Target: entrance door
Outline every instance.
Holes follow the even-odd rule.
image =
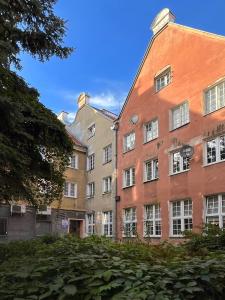
[[[77,220],[70,220],[69,225],[69,233],[74,235],[78,237],[82,237],[80,235],[81,221]]]

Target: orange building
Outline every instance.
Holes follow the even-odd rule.
[[[118,181],[117,188],[117,238],[137,236],[158,239],[172,239],[179,240],[185,230],[198,230],[207,222],[217,224],[221,227],[225,227],[225,37],[180,25],[174,23],[174,15],[167,9],[163,9],[155,19],[152,25],[153,35],[117,122],[118,157],[117,166]]]

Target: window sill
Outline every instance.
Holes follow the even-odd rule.
[[[112,159],[106,162],[103,162],[102,165],[105,165],[112,162]]]
[[[152,180],[147,180],[143,181],[144,184],[152,182],[157,181],[159,180],[159,176],[158,178],[150,179]]]
[[[132,186],[126,186],[122,188],[124,189],[128,189],[134,187],[136,185],[130,185]]]
[[[67,166],[68,169],[78,170],[78,168],[76,167]]]
[[[64,195],[64,198],[68,198],[77,199],[77,196],[70,196]]]
[[[107,191],[109,192],[103,192],[102,195],[107,195],[111,194],[112,191]]]
[[[158,139],[159,136],[156,137],[148,141],[145,141],[144,140],[143,145],[148,144]]]
[[[174,173],[169,174],[169,176],[173,176],[177,175],[188,172],[189,171],[191,170],[189,169],[181,171],[180,172]]]
[[[205,117],[214,113],[222,109],[224,109],[225,106],[218,108],[215,110],[211,112],[207,113],[203,113],[203,117]]]
[[[135,148],[134,146],[134,148],[124,151],[123,150],[123,154],[125,154],[134,150]]]
[[[142,236],[146,239],[161,239],[162,236]]]
[[[202,167],[207,167],[221,163],[225,162],[225,160],[220,160],[222,161],[218,161],[211,163],[202,165],[204,166]]]
[[[170,129],[170,132],[172,132],[179,129],[184,127],[190,124],[190,121],[176,128],[172,129]]]
[[[92,199],[94,198],[94,194],[93,196],[87,196],[86,199],[89,199],[87,200]]]

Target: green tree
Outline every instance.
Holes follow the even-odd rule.
[[[66,132],[65,127],[49,109],[39,102],[39,93],[33,88],[29,87],[23,79],[10,69],[13,64],[17,68],[21,67],[18,56],[21,51],[25,51],[42,61],[48,60],[51,56],[55,55],[61,58],[66,58],[73,49],[62,46],[65,33],[65,21],[54,14],[53,7],[56,2],[55,0],[0,0],[0,201],[25,200],[34,205],[49,203],[61,197],[63,185],[63,174],[68,162],[68,158],[72,151],[72,143]]]

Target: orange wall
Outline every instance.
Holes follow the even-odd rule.
[[[203,216],[203,204],[204,196],[209,194],[225,192],[225,166],[224,162],[203,168],[203,153],[202,142],[205,137],[213,135],[217,130],[217,126],[225,123],[225,109],[221,109],[206,116],[203,115],[203,90],[225,75],[225,39],[186,29],[174,24],[169,24],[154,40],[152,46],[139,76],[130,95],[129,100],[119,120],[118,141],[118,187],[117,192],[121,200],[117,203],[118,237],[121,238],[121,220],[123,208],[137,206],[137,231],[143,237],[143,213],[145,204],[159,201],[161,206],[162,230],[162,238],[167,239],[169,235],[169,213],[168,209],[169,201],[176,199],[192,198],[193,204],[193,225],[195,229],[202,224]],[[168,151],[180,144],[189,144],[195,142],[194,153],[190,165],[190,171],[169,177],[169,160]],[[190,123],[174,131],[169,132],[169,110],[185,100],[189,100]],[[153,182],[143,183],[143,161],[158,155],[159,163],[159,179]],[[154,75],[167,65],[171,65],[172,73],[172,83],[157,93],[154,89]],[[143,124],[156,117],[159,121],[159,137],[155,140],[143,145]],[[136,169],[136,183],[134,187],[122,189],[122,173],[124,169],[134,165]],[[136,136],[136,142],[135,149],[123,155],[123,136],[134,129]],[[139,120],[136,125],[132,125],[129,120],[133,114],[138,114]]]

